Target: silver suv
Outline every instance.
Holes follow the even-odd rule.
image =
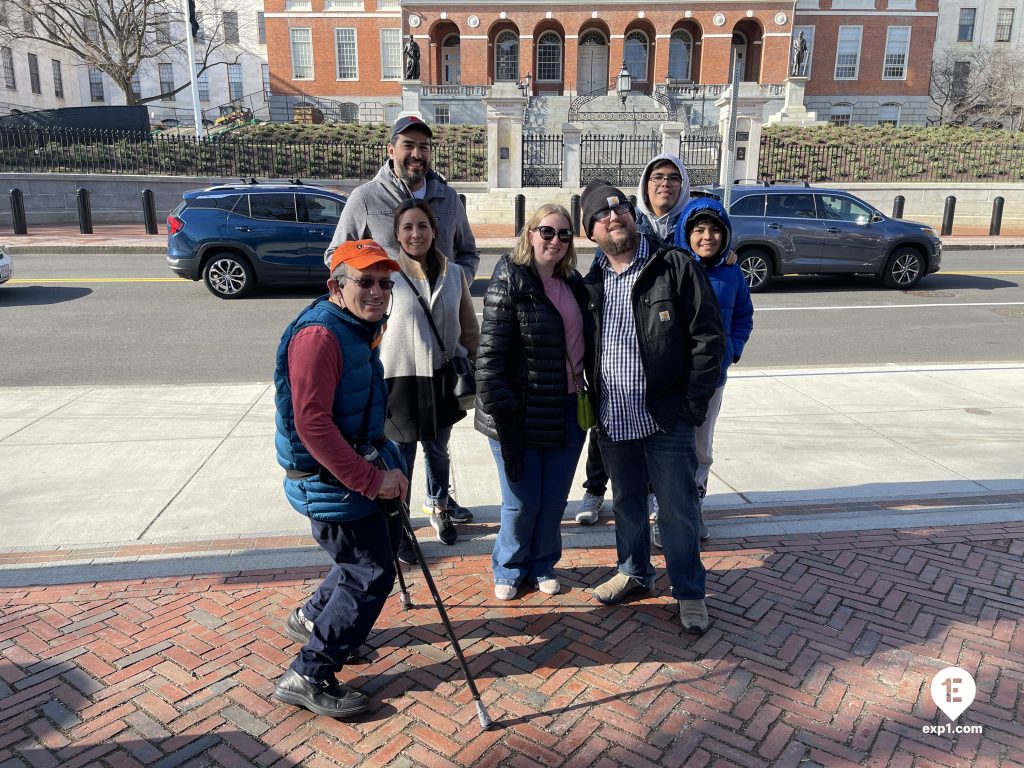
[[[801,185],[753,184],[732,187],[729,211],[733,227],[733,246],[752,292],[764,290],[775,277],[794,274],[872,274],[891,288],[906,290],[913,288],[926,275],[940,270],[941,242],[935,229],[929,225],[888,217],[864,201],[845,191]],[[700,187],[694,193],[722,199],[722,187]]]

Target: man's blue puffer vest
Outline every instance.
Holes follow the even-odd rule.
[[[368,441],[379,448],[389,467],[405,470],[397,446],[383,437],[388,395],[378,348],[371,349],[371,341],[385,321],[374,324],[364,323],[331,302],[325,295],[306,308],[284,332],[277,352],[275,374],[276,431],[275,442],[278,462],[287,470],[312,473],[305,479],[285,478],[284,487],[288,502],[301,514],[321,522],[339,522],[355,520],[380,511],[380,503],[351,490],[322,482],[319,478],[320,465],[301,442],[296,430],[288,371],[288,346],[294,334],[306,326],[319,325],[331,331],[338,341],[342,356],[342,376],[336,391],[333,406],[333,420],[346,440],[355,444],[369,402]]]

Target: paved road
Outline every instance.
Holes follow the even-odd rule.
[[[173,279],[160,256],[30,256],[18,256],[16,279],[0,289],[0,319],[3,325],[3,364],[0,368],[0,386],[161,383],[213,383],[269,381],[274,351],[282,330],[304,304],[319,293],[316,288],[266,288],[250,300],[227,302],[211,297],[202,285]],[[1020,341],[1024,334],[1024,249],[990,252],[950,252],[944,256],[943,271],[926,279],[917,292],[893,292],[866,278],[788,278],[756,298],[756,334],[740,367],[857,365],[887,363],[1003,362],[1021,360]],[[474,287],[478,305],[486,282],[480,279]],[[493,257],[481,266],[481,275],[489,275]]]

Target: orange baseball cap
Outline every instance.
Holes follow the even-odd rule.
[[[360,270],[365,270],[372,266],[380,264],[387,267],[392,271],[401,271],[399,263],[390,258],[385,250],[375,241],[367,239],[356,241],[348,241],[339,245],[332,254],[330,262],[330,269],[332,273],[339,265],[344,264]]]

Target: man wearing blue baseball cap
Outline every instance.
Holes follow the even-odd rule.
[[[387,149],[388,161],[371,180],[357,187],[349,197],[332,240],[325,254],[325,264],[339,244],[348,241],[369,238],[379,243],[392,255],[399,253],[393,227],[393,212],[400,202],[413,197],[427,200],[435,216],[437,229],[436,248],[463,269],[470,284],[473,280],[479,264],[480,257],[465,209],[456,192],[444,178],[431,169],[433,131],[421,118],[410,115],[397,119]]]

